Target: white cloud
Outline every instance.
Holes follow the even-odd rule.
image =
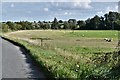
[[[80,8],[78,7],[83,8],[90,8],[92,7],[88,4],[91,4],[88,2],[80,2],[78,3],[76,2],[75,1],[74,6]]]
[[[73,13],[69,12],[65,12],[64,15],[71,15]]]
[[[114,8],[107,6],[109,7],[107,7],[105,12],[107,13],[111,11],[118,12],[118,6],[115,6]]]
[[[98,12],[97,11],[97,15],[103,15],[105,13],[102,11]]]
[[[120,0],[92,0],[92,2],[118,2]]]
[[[118,5],[117,5],[113,7],[107,6],[109,7],[106,7],[104,11],[100,11],[96,13],[97,15],[101,16],[105,14],[111,12],[109,11],[118,12]]]
[[[91,8],[90,4],[91,2],[91,0],[85,0],[85,2],[81,0],[73,0],[73,3],[75,7],[80,7],[87,8]]]
[[[46,12],[50,10],[48,8],[44,8],[44,12],[45,10]]]
[[[76,2],[74,1],[78,2],[80,1],[83,2],[88,2],[89,0],[2,0],[2,2]],[[93,2],[118,2],[120,0],[91,0]]]
[[[12,8],[16,6],[13,4],[10,5]]]
[[[50,3],[53,5],[53,6],[66,9],[70,8],[68,9],[77,8],[83,8],[87,9],[91,8],[91,4],[90,6],[91,0],[84,0],[86,1],[80,0],[68,0],[64,1],[66,0],[61,0],[61,2],[57,2],[54,0]],[[66,4],[67,1],[69,4]],[[62,2],[64,3],[61,3]]]
[[[117,5],[114,7],[109,7],[109,6],[104,9],[106,10],[97,12],[97,15],[101,16],[105,14],[110,12],[111,11],[117,12],[118,10],[118,6]]]
[[[69,13],[65,12],[64,15],[67,15]]]
[[[118,8],[118,6],[115,6],[116,11]]]
[[[81,0],[2,0],[2,2],[88,2],[90,0],[83,0],[85,1]]]

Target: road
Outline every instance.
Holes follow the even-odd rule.
[[[30,58],[24,54],[26,52],[21,48],[19,47],[14,45],[11,43],[7,41],[2,39],[2,78],[45,78],[44,74],[42,72],[38,67],[34,65]],[[1,37],[0,39],[1,41]]]

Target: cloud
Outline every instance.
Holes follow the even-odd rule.
[[[117,5],[113,7],[111,7],[109,6],[105,8],[106,9],[102,11],[98,11],[96,14],[100,16],[104,15],[105,14],[111,12],[109,11],[118,12],[118,5]]]
[[[81,0],[74,0],[73,3],[73,4],[75,7],[79,7],[82,8],[80,7],[85,8],[91,8],[90,4],[91,2],[91,0],[85,0],[85,2]]]
[[[27,11],[28,14],[33,13],[31,11]]]
[[[85,8],[83,9],[88,9],[92,8],[91,4],[90,6],[91,0],[85,0],[85,2],[81,0],[69,0],[69,2],[65,3],[67,2],[54,2],[54,0],[53,1],[52,3],[51,1],[52,7],[53,5],[56,9],[56,7],[60,9],[65,9],[63,10],[68,9],[66,10],[73,9],[78,9],[83,8],[81,9]]]
[[[105,13],[102,11],[98,12],[97,11],[97,15],[103,15]]]
[[[91,3],[87,2],[78,2],[80,3],[75,2],[74,5],[75,7],[82,8],[87,8],[85,9],[90,8],[92,7],[89,5]]]
[[[73,13],[69,12],[65,12],[64,15],[71,15]]]
[[[45,10],[46,12],[50,10],[48,8],[44,8],[44,12]]]
[[[64,15],[67,15],[69,13],[65,12]]]
[[[115,6],[116,11],[118,8],[118,6]]]
[[[72,4],[70,5],[69,4],[69,8],[71,6],[71,7],[84,8],[91,8],[90,4],[91,2],[91,0],[83,0],[85,1],[81,0],[58,0],[60,1],[56,0],[3,0],[3,2],[49,2],[54,3],[55,6],[66,6],[64,5],[58,5],[61,4],[63,2],[68,2]],[[12,5],[13,7],[15,6],[13,5]]]
[[[120,0],[92,0],[92,2],[118,2]]]
[[[118,7],[118,11],[120,14],[120,2],[119,0]]]
[[[78,2],[80,1],[83,2],[88,2],[89,0],[2,0],[2,2],[76,2],[74,1]],[[91,0],[93,2],[118,2],[120,0]]]
[[[13,4],[10,5],[12,8],[16,6]]]
[[[106,7],[106,11],[105,12],[107,13],[111,11],[118,12],[118,6],[112,7],[108,7],[110,6]]]
[[[2,2],[88,2],[90,0],[83,0],[85,1],[81,0],[2,0]]]

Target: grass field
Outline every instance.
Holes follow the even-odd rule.
[[[118,32],[116,31],[73,31],[75,32],[71,31],[54,31],[50,30],[46,31],[42,30],[44,31],[39,31],[35,30],[37,31],[22,31],[10,33],[8,34],[12,37],[15,37],[29,41],[30,41],[38,45],[42,44],[41,43],[40,39],[38,38],[50,38],[50,40],[44,40],[43,43],[44,47],[50,46],[63,49],[67,49],[67,51],[78,53],[82,52],[86,51],[85,52],[89,51],[87,52],[94,52],[98,51],[96,52],[103,51],[113,51],[117,45],[118,39],[117,41],[118,37]],[[107,42],[103,39],[106,38],[110,38],[114,40],[111,42]],[[32,38],[36,38],[37,39],[32,39]],[[89,50],[86,50],[87,49]]]
[[[46,67],[52,74],[53,72],[53,76],[57,78],[78,78],[81,80],[88,79],[88,80],[92,78],[93,80],[94,78],[101,79],[105,78],[109,79],[113,79],[113,73],[110,74],[111,69],[116,65],[118,65],[118,59],[116,56],[115,58],[113,57],[118,55],[113,53],[116,53],[117,49],[116,48],[118,41],[118,31],[89,31],[85,30],[81,31],[59,30],[26,30],[24,31],[19,31],[7,33],[5,35],[10,38],[22,44],[28,48],[31,52],[32,56],[34,56],[39,63],[40,61],[40,65],[42,65]],[[110,42],[105,41],[104,38],[109,38],[113,40]],[[114,78],[119,78],[119,76],[114,76]],[[42,39],[42,43],[41,41]]]

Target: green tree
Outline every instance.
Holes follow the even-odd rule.
[[[9,29],[14,30],[15,30],[15,23],[14,23],[10,21],[9,21],[6,23],[9,27]]]
[[[16,26],[16,30],[22,30],[22,25],[18,24],[16,24],[15,28]]]
[[[79,29],[84,29],[85,25],[86,25],[85,21],[79,20],[78,22],[77,20],[77,25],[79,25]]]
[[[76,19],[69,19],[68,22],[70,27],[68,27],[72,30],[75,30],[77,27],[77,23]]]
[[[9,30],[9,26],[6,24],[2,24],[2,32],[8,32]]]
[[[118,21],[115,21],[114,29],[116,30],[120,30],[120,20],[116,20]]]
[[[98,29],[100,30],[104,30],[105,28],[105,24],[104,17],[101,16],[100,19],[100,24]]]
[[[54,21],[52,22],[51,29],[58,29],[59,28],[57,18],[54,18]]]
[[[63,29],[70,29],[69,23],[66,21],[65,20]]]

